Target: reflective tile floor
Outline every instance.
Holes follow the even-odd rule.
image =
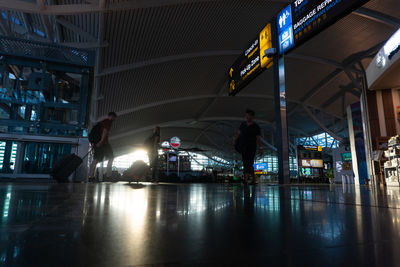
[[[263,185],[245,187],[238,185],[195,184],[189,185],[162,184],[158,185],[128,185],[123,183],[111,184],[0,184],[0,265],[9,266],[314,266],[400,266],[400,191],[396,187],[383,190],[336,186],[288,186],[284,187]]]

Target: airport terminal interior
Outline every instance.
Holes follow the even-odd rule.
[[[400,0],[0,0],[0,266],[400,266]]]

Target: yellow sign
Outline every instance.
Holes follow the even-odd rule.
[[[305,151],[306,150],[313,151],[317,151],[322,152],[322,147],[320,146],[315,147],[309,146],[304,146]]]
[[[260,54],[261,66],[263,68],[270,68],[273,64],[273,59],[266,56],[265,53],[266,50],[272,48],[272,39],[271,28],[271,24],[269,24],[260,32],[259,37]]]

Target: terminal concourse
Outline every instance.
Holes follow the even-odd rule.
[[[0,0],[0,266],[348,266],[400,266],[400,202],[400,0],[97,0]]]

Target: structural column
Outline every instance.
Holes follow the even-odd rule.
[[[280,56],[278,51],[277,52],[274,57],[274,62],[273,66],[274,72],[274,97],[275,109],[276,131],[276,142],[278,155],[279,177],[279,184],[290,184],[289,152],[289,140],[288,136],[287,113],[286,89],[285,80],[285,71],[284,56]],[[273,36],[274,47],[278,50],[277,28],[275,22],[272,28]]]

